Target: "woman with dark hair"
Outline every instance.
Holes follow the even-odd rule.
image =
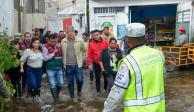
[[[19,61],[21,57],[21,56],[23,53],[23,51],[19,50],[19,40],[15,39],[16,40],[11,41],[11,45],[10,49],[11,49],[15,48],[16,50],[17,51],[12,54],[12,60],[15,61],[16,61],[15,66],[11,67],[9,70],[5,71],[6,75],[7,73],[10,78],[11,80],[11,82],[13,86],[16,91],[14,95],[14,97],[18,97],[20,98],[22,94],[21,93],[21,78],[22,74],[20,72],[20,61]]]
[[[113,81],[114,82],[117,71],[117,67],[118,63],[122,58],[122,53],[120,49],[118,48],[116,47],[118,47],[117,44],[117,40],[114,38],[110,38],[109,42],[109,46],[108,48],[104,48],[101,53],[100,58],[100,65],[102,72],[102,73],[106,79],[108,83],[108,92],[109,92],[113,85]]]
[[[24,63],[26,63],[26,66],[25,71],[27,76],[26,81],[28,86],[30,90],[31,98],[32,96],[32,101],[38,98],[39,98],[40,94],[40,90],[42,77],[43,71],[42,67],[43,63],[43,57],[41,45],[39,39],[35,38],[33,38],[30,45],[30,48],[25,50],[23,55],[20,60],[21,61],[20,68],[20,72],[24,73]]]

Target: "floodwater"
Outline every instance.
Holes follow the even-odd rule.
[[[95,85],[93,81],[93,83],[89,82],[89,75],[86,70],[83,71],[84,77],[84,83],[82,91],[82,97],[80,98],[77,97],[74,101],[71,100],[68,93],[67,89],[67,85],[65,82],[65,86],[60,95],[60,99],[61,99],[60,103],[56,104],[53,104],[53,100],[49,89],[48,88],[47,78],[44,78],[42,83],[41,98],[42,102],[38,104],[34,104],[26,103],[26,98],[18,99],[14,101],[14,105],[10,112],[101,112],[103,108],[103,104],[106,96],[106,94],[102,89],[102,91],[101,95],[97,97],[96,94]],[[190,69],[186,68],[188,69],[174,71],[176,72],[167,73],[167,77],[165,80],[166,106],[167,110],[167,112],[194,112],[194,69]],[[114,111],[117,112],[122,112],[122,107],[121,105]],[[75,96],[76,94],[76,85],[75,87]]]
[[[194,69],[192,66],[192,68],[181,70],[170,73],[168,73],[168,77],[165,82],[166,92],[165,90],[166,96],[167,105],[166,103],[167,111],[168,112],[194,112]]]

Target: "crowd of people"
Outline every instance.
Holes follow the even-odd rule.
[[[109,34],[108,27],[104,27],[103,31],[99,30],[94,30],[89,33],[91,34],[83,33],[81,37],[77,36],[78,31],[72,26],[68,26],[66,32],[62,31],[58,33],[52,33],[51,31],[47,31],[43,36],[38,28],[34,28],[34,33],[27,32],[21,35],[10,42],[15,48],[17,50],[15,59],[19,60],[20,64],[15,68],[11,68],[4,72],[9,76],[14,88],[16,91],[14,97],[20,98],[23,96],[27,96],[30,102],[40,102],[41,88],[42,77],[45,72],[48,82],[48,86],[53,97],[54,102],[58,102],[60,100],[59,98],[60,92],[64,86],[64,78],[66,78],[68,87],[69,95],[71,99],[75,99],[74,84],[74,80],[76,80],[77,88],[77,96],[81,97],[82,93],[83,79],[82,69],[88,69],[89,77],[91,83],[95,80],[97,95],[98,97],[101,92],[101,84],[100,80],[102,75],[104,79],[104,91],[108,93],[113,85],[114,80],[116,76],[117,67],[118,63],[122,58],[122,53],[117,44],[117,40],[113,36]]]
[[[99,30],[94,30],[89,33],[91,34],[83,33],[81,38],[77,36],[78,31],[72,26],[67,26],[66,31],[67,32],[61,31],[57,34],[49,31],[43,36],[37,28],[35,29],[35,33],[26,32],[22,38],[18,38],[11,42],[17,51],[14,55],[16,60],[17,59],[21,64],[4,72],[9,75],[12,83],[16,91],[14,97],[21,97],[26,94],[32,103],[40,102],[42,77],[44,72],[46,74],[48,81],[48,86],[53,97],[54,104],[60,100],[60,93],[64,85],[64,78],[66,78],[70,98],[73,100],[77,97],[82,97],[83,78],[82,69],[88,68],[90,82],[95,80],[96,92],[96,96],[98,97],[102,91],[101,85],[101,76],[103,76],[104,82],[104,90],[107,94],[107,98],[104,104],[103,112],[111,112],[116,106],[119,101],[123,98],[124,104],[124,111],[145,112],[165,112],[164,83],[164,58],[162,53],[155,49],[149,47],[145,45],[145,25],[138,23],[126,24],[126,33],[125,40],[127,47],[131,49],[125,57],[123,54],[117,43],[117,39],[109,33],[108,27],[104,27],[103,31]],[[74,80],[76,80],[77,88],[77,92],[74,92]]]

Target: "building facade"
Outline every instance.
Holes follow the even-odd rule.
[[[13,0],[0,0],[1,5],[0,8],[0,16],[1,14],[0,19],[0,32],[7,32],[7,33],[10,37],[14,32],[14,7]]]
[[[46,25],[45,7],[45,3],[44,0],[13,0],[14,2],[14,14],[15,28],[14,26],[15,31],[14,31],[15,33],[20,32],[25,33],[23,32],[29,31],[27,32],[32,32],[35,27],[36,29],[36,27],[41,29],[45,29]]]
[[[48,30],[51,30],[53,32],[57,32],[61,30],[66,31],[66,27],[67,25],[71,25],[75,27],[75,29],[79,31],[79,35],[82,31],[83,32],[85,25],[85,15],[84,17],[85,9],[84,11],[85,5],[85,0],[48,0],[45,5],[46,7],[46,12],[47,26]],[[81,8],[81,12],[80,14],[80,10]]]
[[[118,39],[122,39],[124,35],[123,34],[125,28],[124,27],[125,24],[133,22],[140,22],[146,25],[147,31],[150,33],[147,35],[148,41],[153,42],[167,41],[172,42],[175,38],[177,30],[176,25],[177,27],[177,5],[182,2],[190,2],[193,0],[118,0],[90,0],[89,2],[90,10],[89,15],[90,13],[90,28],[91,30],[98,29],[103,29],[105,23],[109,23],[116,38]],[[192,14],[190,14],[189,17],[190,25],[187,29],[191,31],[192,26],[191,23],[193,24],[191,18],[192,20]],[[189,12],[193,13],[192,12],[191,8],[189,8]],[[192,36],[189,32],[190,39],[193,35]]]

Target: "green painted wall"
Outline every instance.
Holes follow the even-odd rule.
[[[189,31],[190,25],[190,21],[188,22],[184,22],[178,23],[177,21],[176,26],[176,30],[175,28],[176,32],[176,33],[175,37],[177,41],[179,38],[179,33],[178,29],[180,26],[184,26],[186,29],[186,33],[189,37]]]

